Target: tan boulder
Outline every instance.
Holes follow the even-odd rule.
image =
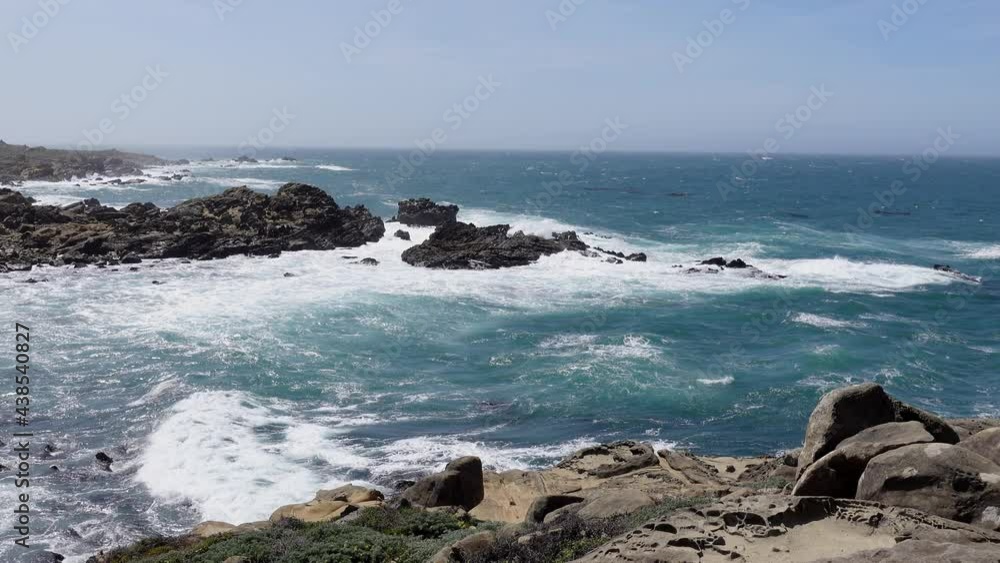
[[[938,443],[905,446],[876,456],[868,464],[858,483],[857,498],[875,501],[890,505],[913,508],[931,514],[992,529],[1000,529],[1000,466],[990,460],[962,447]]]
[[[286,505],[279,508],[272,513],[269,520],[273,523],[285,518],[290,518],[306,522],[324,522],[337,520],[359,508],[344,501],[327,501],[315,499],[306,503]]]
[[[933,438],[918,421],[888,423],[868,428],[843,441],[833,450],[808,467],[795,484],[792,494],[800,496],[830,496],[840,498],[854,498],[859,479],[869,461],[882,453],[907,445],[933,442]]]
[[[199,524],[192,529],[191,534],[200,538],[204,538],[236,530],[237,526],[228,523],[216,521],[206,521]]]
[[[995,463],[1000,464],[1000,428],[995,427],[983,430],[961,441],[958,446],[969,450],[989,459]]]

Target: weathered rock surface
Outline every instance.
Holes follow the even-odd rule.
[[[410,226],[431,226],[438,227],[456,222],[459,209],[457,205],[440,205],[427,198],[418,198],[405,200],[398,202],[397,220],[401,223]]]
[[[908,445],[882,454],[870,460],[859,482],[856,498],[875,501],[895,506],[915,508],[927,513],[962,522],[971,523],[993,529],[1000,529],[1000,466],[985,457],[962,447],[940,443]]]
[[[171,209],[162,210],[151,204],[133,203],[118,211],[91,199],[64,208],[34,205],[31,199],[9,189],[0,189],[0,263],[27,265],[40,264],[133,262],[149,258],[179,258],[210,259],[238,255],[272,255],[288,250],[319,250],[358,246],[379,240],[386,231],[382,220],[373,216],[363,207],[342,208],[324,191],[311,185],[289,183],[283,186],[271,197],[242,187],[231,188],[218,195],[186,201]]]
[[[977,433],[959,442],[958,446],[967,449],[980,455],[1000,465],[1000,428],[988,428]]]
[[[270,522],[277,522],[286,518],[292,518],[306,522],[322,522],[338,520],[364,507],[381,506],[384,498],[380,491],[352,485],[345,485],[335,489],[318,491],[313,500],[303,503],[283,506],[274,511],[270,517]]]
[[[831,496],[841,498],[854,498],[858,482],[868,463],[872,458],[893,449],[912,444],[934,442],[933,438],[919,422],[912,421],[899,423],[888,423],[870,427],[839,443],[835,450],[830,452],[808,467],[797,481],[793,490],[793,495],[822,496]]]
[[[458,506],[470,511],[484,499],[484,479],[481,459],[470,456],[457,459],[448,464],[443,472],[430,475],[421,479],[404,491],[402,497],[413,504],[426,508],[448,506]]]
[[[875,563],[996,563],[1000,560],[1000,546],[993,544],[965,544],[945,543],[923,540],[907,540],[890,547],[858,552],[847,557],[840,557],[833,559],[819,559],[816,563],[856,563],[860,561]]]
[[[587,246],[572,232],[554,234],[551,239],[519,232],[509,235],[509,225],[498,225],[479,227],[468,223],[454,222],[439,227],[426,241],[403,252],[402,258],[407,264],[432,268],[451,269],[493,269],[530,264],[545,256],[568,250],[586,250]]]
[[[919,421],[937,442],[958,443],[958,434],[939,417],[893,399],[878,385],[870,382],[834,390],[824,396],[811,414],[806,431],[805,442],[799,456],[797,475],[799,479],[811,464],[835,449],[840,442],[868,428],[891,422]]]
[[[953,545],[973,544],[980,551],[1000,553],[1000,534],[910,510],[854,500],[817,497],[793,497],[774,495],[760,495],[752,497],[726,500],[709,506],[682,510],[667,516],[654,519],[598,548],[576,561],[593,563],[618,562],[683,562],[706,563],[736,561],[751,563],[828,561],[840,558],[845,561],[868,561],[857,554],[893,548],[898,540],[943,542]]]

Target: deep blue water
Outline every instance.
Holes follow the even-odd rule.
[[[79,555],[153,533],[178,533],[207,518],[237,522],[265,519],[277,505],[309,499],[317,488],[353,479],[385,486],[471,452],[496,469],[545,465],[588,443],[628,437],[718,454],[761,454],[797,445],[815,401],[831,387],[874,379],[900,398],[948,416],[1000,416],[1000,323],[999,160],[939,159],[914,179],[908,158],[776,156],[722,197],[719,188],[747,158],[742,155],[605,154],[584,168],[567,153],[440,153],[401,176],[397,151],[294,150],[258,155],[262,159],[291,154],[298,162],[225,167],[226,161],[190,165],[194,178],[111,189],[90,183],[28,184],[22,190],[43,202],[66,203],[92,196],[111,206],[146,200],[165,206],[241,184],[266,192],[292,180],[326,188],[341,205],[363,204],[388,219],[400,198],[423,196],[460,205],[460,220],[483,224],[503,222],[537,233],[575,229],[591,245],[649,254],[649,262],[614,265],[574,254],[555,255],[528,267],[486,272],[439,272],[410,267],[399,260],[401,251],[429,235],[430,229],[410,229],[414,243],[389,238],[364,248],[187,264],[171,261],[144,265],[140,272],[52,269],[0,278],[0,316],[33,326],[37,433],[60,448],[51,461],[63,471],[37,479],[44,541],[66,554]],[[743,259],[785,280],[751,279],[738,272],[694,275],[676,267],[714,256]],[[234,156],[218,149],[156,148],[158,156],[193,159]],[[869,214],[895,179],[903,184],[889,207],[893,215]],[[91,462],[98,449],[115,456],[114,473],[98,472]],[[945,263],[983,280],[973,284],[931,268]],[[354,267],[343,255],[376,257],[378,268]],[[18,284],[29,275],[48,283]]]

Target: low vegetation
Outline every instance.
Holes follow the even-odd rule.
[[[473,533],[488,530],[500,532],[494,546],[472,559],[477,563],[547,563],[571,561],[647,520],[667,514],[679,508],[705,503],[708,499],[697,498],[671,501],[624,516],[598,520],[585,520],[570,514],[553,524],[526,525],[517,530],[507,529],[501,532],[502,524],[479,522],[444,512],[431,512],[409,508],[365,508],[346,521],[308,524],[295,520],[283,520],[269,529],[235,534],[227,533],[205,538],[150,538],[105,555],[100,563],[220,563],[231,557],[243,557],[247,563],[424,563],[444,546]],[[534,539],[529,542],[518,542],[518,538],[530,534]]]

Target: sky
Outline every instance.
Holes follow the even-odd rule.
[[[915,154],[931,146],[943,129],[956,139],[955,154],[1000,155],[1000,3],[993,0],[480,0],[269,1],[265,0],[4,0],[0,6],[0,71],[0,137],[10,143],[103,148],[154,145],[239,146],[249,141],[272,147],[409,147],[431,140],[444,149],[574,149],[604,136],[611,150],[743,152],[769,147],[768,152]]]

